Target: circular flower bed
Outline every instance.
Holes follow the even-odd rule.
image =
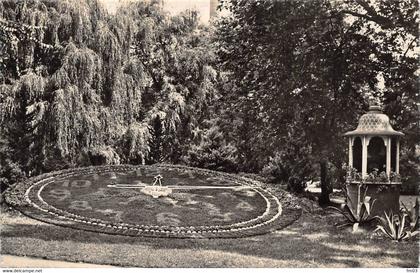
[[[85,230],[119,235],[188,238],[234,238],[266,233],[287,226],[300,216],[302,210],[288,205],[286,193],[276,191],[275,194],[259,185],[257,181],[235,175],[190,167],[159,164],[161,165],[143,166],[120,165],[114,166],[101,166],[64,170],[47,174],[32,178],[11,188],[6,194],[7,203],[29,216],[43,221],[63,226]]]

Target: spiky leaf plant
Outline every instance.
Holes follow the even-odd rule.
[[[406,221],[406,219],[411,219],[408,218],[408,214],[404,212],[395,214],[391,213],[388,215],[385,211],[385,218],[381,217],[380,220],[381,224],[377,225],[377,227],[373,232],[381,231],[389,238],[394,241],[401,242],[399,241],[410,239],[420,233],[417,229],[417,224],[411,225],[410,220]]]
[[[411,227],[412,229],[416,229],[418,227],[419,223],[419,203],[417,197],[416,200],[414,204],[411,208],[407,208],[407,206],[402,202],[401,201],[402,207],[402,212],[407,214],[408,219]]]
[[[355,207],[346,189],[345,191],[347,203],[343,204],[338,208],[330,206],[328,209],[337,211],[341,213],[345,217],[347,221],[345,224],[338,226],[341,227],[352,225],[353,227],[353,232],[357,231],[360,224],[361,225],[367,224],[377,219],[377,217],[372,217],[371,213],[376,200],[374,200],[369,196],[367,196],[367,187],[361,195],[359,190],[359,195],[358,202]],[[357,209],[353,209],[354,207]]]

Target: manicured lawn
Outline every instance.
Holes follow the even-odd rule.
[[[379,236],[372,237],[368,232],[354,234],[347,230],[338,230],[333,224],[341,219],[334,215],[328,215],[318,209],[309,213],[313,204],[304,205],[305,211],[300,219],[287,228],[265,235],[235,239],[180,239],[140,238],[102,234],[54,226],[28,218],[15,211],[2,207],[1,224],[2,254],[25,255],[50,259],[135,267],[418,267],[418,241],[396,243]]]

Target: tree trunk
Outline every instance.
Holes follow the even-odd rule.
[[[320,161],[320,169],[321,189],[321,194],[318,200],[320,205],[325,205],[329,203],[330,203],[329,195],[331,192],[331,187],[330,183],[331,183],[330,179],[328,179],[328,162],[325,158]]]

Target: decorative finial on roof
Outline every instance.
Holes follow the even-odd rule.
[[[371,97],[369,100],[369,111],[372,112],[382,112],[382,108],[381,104],[377,98],[375,97]]]
[[[380,105],[374,104],[372,105],[370,105],[369,108],[369,112],[377,112],[381,113],[382,111],[382,107]]]

